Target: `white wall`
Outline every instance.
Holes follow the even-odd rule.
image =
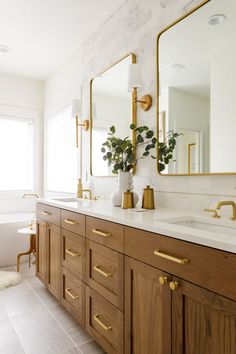
[[[5,114],[14,115],[18,117],[26,117],[34,119],[34,190],[40,194],[42,194],[43,186],[43,169],[42,132],[43,102],[43,83],[39,81],[12,75],[0,74],[0,114]],[[23,191],[10,192],[6,191],[4,192],[0,192],[0,213],[4,213],[25,211],[31,211],[34,207],[34,202],[31,200],[22,200],[22,195]],[[17,177],[17,170],[16,172],[16,179]]]
[[[137,62],[141,64],[143,72],[145,87],[139,91],[139,96],[143,93],[150,93],[153,98],[153,105],[149,112],[138,111],[138,120],[140,124],[146,123],[151,127],[156,127],[156,39],[159,32],[183,14],[201,2],[201,0],[190,1],[186,0],[150,0],[146,3],[142,0],[127,0],[106,22],[97,29],[95,33],[86,40],[83,44],[81,53],[77,53],[74,59],[69,61],[46,82],[45,102],[47,110],[51,108],[53,102],[56,110],[63,105],[70,104],[72,96],[78,94],[82,72],[83,104],[84,118],[88,117],[89,111],[90,89],[90,80],[126,54],[133,52],[137,55]],[[135,186],[139,193],[145,184],[152,184],[157,192],[157,205],[161,205],[198,210],[226,197],[236,197],[236,176],[204,176],[184,177],[158,176],[155,161],[145,160],[138,165],[135,181]],[[116,187],[116,178],[91,178],[86,182],[86,178],[89,173],[89,134],[83,131],[83,180],[84,184],[88,183],[97,195],[109,196]],[[75,70],[73,76],[71,68]]]
[[[236,44],[232,45],[233,46],[224,47],[222,51],[218,51],[211,59],[211,138],[211,172],[217,172],[221,171],[228,172],[236,171],[236,160],[235,156],[236,148],[236,140],[235,136],[236,128],[236,116],[235,114],[236,110],[235,89],[236,75],[235,66]]]

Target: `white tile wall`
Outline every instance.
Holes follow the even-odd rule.
[[[89,87],[91,79],[118,59],[130,52],[134,52],[137,56],[137,61],[141,64],[145,81],[145,86],[139,95],[145,92],[153,95],[153,106],[149,112],[138,112],[138,120],[140,124],[145,122],[151,127],[155,127],[156,121],[156,36],[162,29],[201,2],[200,0],[127,0],[97,31],[84,42],[82,48],[82,58],[84,117],[89,115]],[[210,205],[221,199],[232,198],[236,199],[236,176],[170,177],[157,175],[155,161],[142,161],[138,166],[135,181],[136,190],[140,192],[145,184],[151,184],[155,189],[158,204],[185,209],[199,210]],[[89,184],[95,190],[95,194],[109,197],[116,185],[116,178],[99,178],[89,177]],[[83,152],[84,178],[89,175],[89,134],[83,133]]]

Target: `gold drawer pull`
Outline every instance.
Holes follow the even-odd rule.
[[[76,252],[72,251],[74,250],[68,249],[66,248],[65,252],[70,255],[74,257],[76,257],[80,256],[80,254]]]
[[[65,292],[74,300],[79,299],[79,296],[78,295],[74,295],[71,293],[71,289],[70,288],[66,288],[68,289],[65,289]]]
[[[92,229],[92,232],[100,236],[105,237],[110,237],[112,234],[109,232],[104,232],[97,229]]]
[[[79,223],[78,222],[73,220],[67,219],[65,219],[64,222],[71,225],[75,225]]]
[[[53,214],[51,213],[46,211],[42,211],[41,214],[50,216],[51,215]]]
[[[49,226],[49,224],[45,222],[43,222],[42,221],[41,226],[45,228]]]
[[[175,281],[173,281],[169,283],[169,286],[172,291],[176,290],[179,286],[179,283]]]
[[[93,268],[93,269],[102,275],[106,277],[110,277],[114,274],[112,273],[106,273],[105,271],[101,270],[99,265],[95,265]]]
[[[155,255],[169,260],[175,262],[179,264],[185,264],[189,263],[189,260],[185,258],[181,259],[164,253],[158,250],[155,250],[154,253]]]
[[[95,314],[93,317],[96,322],[106,331],[108,331],[112,329],[112,327],[110,326],[107,327],[100,319],[99,321],[99,314]]]

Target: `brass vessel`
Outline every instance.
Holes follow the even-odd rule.
[[[128,190],[126,191],[128,192],[124,192],[122,196],[122,206],[121,206],[123,209],[134,208],[134,202],[133,193]]]
[[[150,188],[149,184],[147,187],[143,189],[142,207],[142,208],[147,209],[155,209],[154,194],[153,188]]]

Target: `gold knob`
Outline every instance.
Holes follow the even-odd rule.
[[[162,285],[166,284],[168,280],[167,277],[163,276],[160,276],[159,279],[159,283]]]
[[[170,282],[169,285],[170,289],[174,291],[175,290],[177,289],[179,285],[178,282],[174,281]]]

